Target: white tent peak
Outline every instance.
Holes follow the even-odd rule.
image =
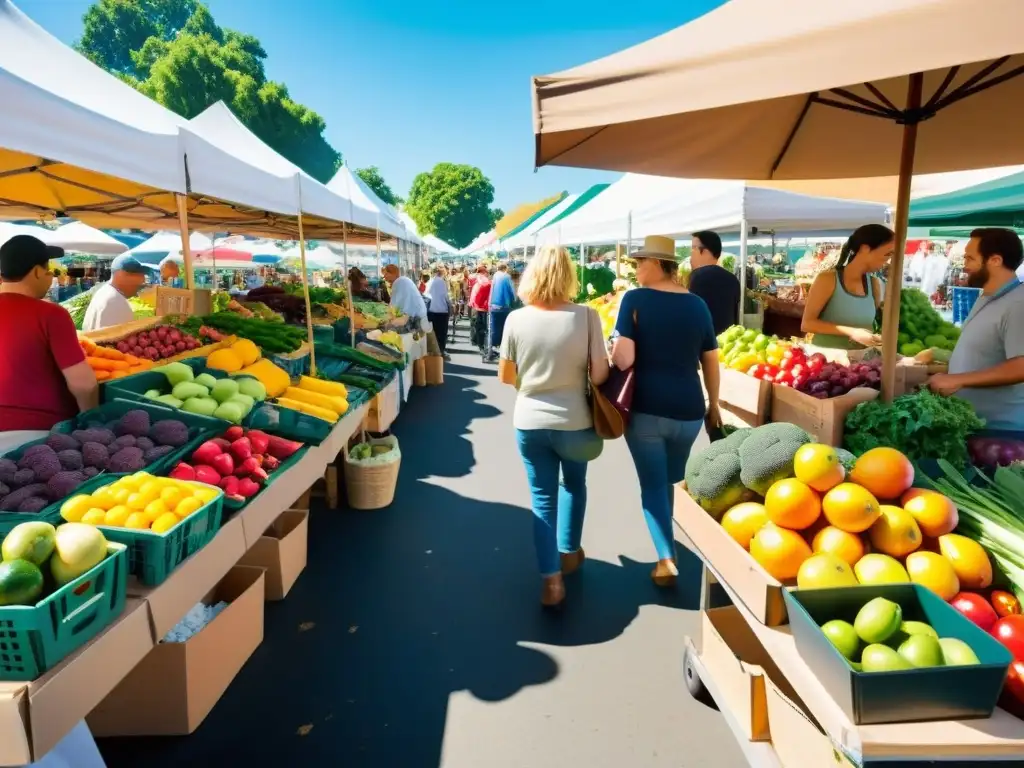
[[[327,188],[352,200],[355,205],[372,212],[375,220],[371,226],[387,236],[418,242],[406,229],[395,210],[381,199],[358,175],[351,171],[347,165],[343,163],[335,175],[327,184]]]

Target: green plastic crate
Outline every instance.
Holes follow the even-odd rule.
[[[1012,656],[1004,646],[927,588],[913,584],[888,584],[826,589],[784,590],[792,633],[798,650],[808,667],[855,725],[990,717],[996,705]],[[931,625],[941,637],[957,638],[968,644],[978,657],[981,664],[970,666],[921,668],[899,671],[864,673],[855,671],[821,631],[820,626],[830,620],[839,619],[852,623],[861,607],[875,597],[884,597],[902,606],[904,620],[922,621]]]
[[[332,431],[334,424],[313,416],[287,408],[281,408],[271,403],[265,403],[255,407],[243,423],[246,428],[264,431],[270,434],[316,446],[320,445]]]
[[[309,447],[303,447],[279,465],[279,467],[273,472],[268,474],[268,478],[264,486],[266,488],[274,484],[281,475],[301,460],[305,455]],[[260,494],[257,494],[251,498],[240,501],[224,498],[224,508],[230,511],[234,514],[243,509],[250,503],[259,498]]]
[[[108,540],[124,544],[127,548],[127,571],[138,578],[146,586],[156,586],[164,582],[176,567],[211,541],[220,529],[223,510],[223,493],[162,535],[150,531],[102,526],[98,526]]]
[[[121,614],[125,606],[128,565],[125,546],[117,543],[108,543],[108,556],[100,563],[77,579],[58,589],[34,606],[0,606],[0,681],[25,682],[34,680],[52,668],[73,652],[95,637]]]

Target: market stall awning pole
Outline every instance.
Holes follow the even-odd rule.
[[[352,296],[352,283],[349,276],[348,257],[347,226],[343,221],[343,266],[345,278],[347,305],[349,316],[350,340],[350,345],[355,349],[355,339],[356,333],[354,311],[354,306]]]
[[[895,386],[901,291],[903,275],[903,262],[909,216],[911,187],[918,132],[918,117],[922,101],[924,75],[920,73],[909,76],[909,81],[901,150],[898,187],[894,225],[895,237],[895,248],[889,271],[883,308],[882,347],[883,362],[881,384],[882,399],[889,403],[895,395]]]
[[[190,236],[188,219],[187,198],[183,195],[175,195],[178,217],[179,228],[182,244],[182,251],[185,269],[185,274],[186,288],[192,291],[195,287],[194,273],[191,249],[190,248]]]
[[[581,268],[586,268],[586,245],[582,243],[580,245],[580,262]]]
[[[310,348],[310,370],[311,376],[316,376],[315,348],[313,330],[311,304],[308,281],[303,221],[303,216],[301,212],[297,216],[300,257],[302,276],[303,293],[305,303],[307,335]]]
[[[382,280],[381,252],[380,233],[379,227],[376,233],[376,272],[378,289]],[[378,225],[379,223],[379,214],[378,216]]]
[[[746,279],[747,271],[748,231],[747,223],[744,217],[740,222],[740,269],[739,282],[740,286],[738,316],[739,324],[744,325],[745,297],[747,289]],[[691,254],[691,270],[692,268],[692,252]]]

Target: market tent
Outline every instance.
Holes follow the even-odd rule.
[[[182,241],[179,231],[170,232],[166,231],[156,233],[151,237],[128,251],[134,257],[144,264],[156,265],[169,256],[178,256],[180,261]],[[211,247],[213,243],[210,237],[198,232],[191,232],[189,239],[189,247],[192,252],[200,251]]]
[[[457,253],[458,249],[433,235],[434,234],[428,234],[421,236],[424,244],[431,248],[436,252],[442,254],[453,254]]]
[[[282,260],[283,254],[261,254],[252,249],[243,249],[230,245],[224,246],[216,245],[210,248],[193,253],[193,263],[195,267],[203,268],[213,267],[215,263],[218,269],[228,262],[246,265],[241,268],[256,269],[267,266],[273,266]]]
[[[568,194],[564,191],[539,201],[521,204],[503,216],[500,220],[495,223],[494,228],[497,238],[501,241],[518,233],[523,227],[545,211],[558,204]]]
[[[52,230],[32,225],[18,224],[10,222],[0,221],[0,246],[11,238],[20,235],[30,235],[47,242]]]
[[[592,186],[579,195],[574,202],[563,209],[542,227],[540,229],[558,224],[562,220],[573,214],[611,186],[611,183],[600,183]]]
[[[80,221],[74,221],[61,226],[49,233],[45,240],[48,244],[61,247],[66,251],[94,255],[114,256],[129,250],[125,244],[102,231],[92,227]]]
[[[1024,227],[1024,173],[1018,173],[959,190],[918,199],[911,202],[909,222],[910,226],[947,227],[999,226],[1010,227]]]
[[[525,222],[502,240],[502,247],[510,251],[523,247],[528,247],[535,244],[535,234],[563,212],[572,207],[580,195],[570,194],[554,205],[540,212]]]
[[[346,267],[342,257],[326,246],[322,245],[306,251],[306,266],[308,271],[326,271],[341,270]],[[287,266],[293,269],[301,269],[300,253],[297,248],[286,253],[281,262],[281,266]]]
[[[493,230],[479,234],[469,245],[459,251],[457,255],[473,255],[481,253],[495,242],[497,233]]]
[[[329,190],[351,201],[354,208],[359,211],[361,224],[380,231],[382,235],[392,238],[419,241],[415,236],[408,232],[394,209],[382,200],[355,174],[350,171],[347,165],[343,164],[326,186]]]

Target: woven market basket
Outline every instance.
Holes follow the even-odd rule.
[[[370,445],[388,445],[395,449],[394,458],[384,463],[365,463],[352,459],[347,450],[345,455],[344,472],[346,491],[349,506],[353,509],[362,510],[378,510],[388,506],[393,502],[401,461],[401,455],[398,449],[398,442],[395,437],[367,438]]]

